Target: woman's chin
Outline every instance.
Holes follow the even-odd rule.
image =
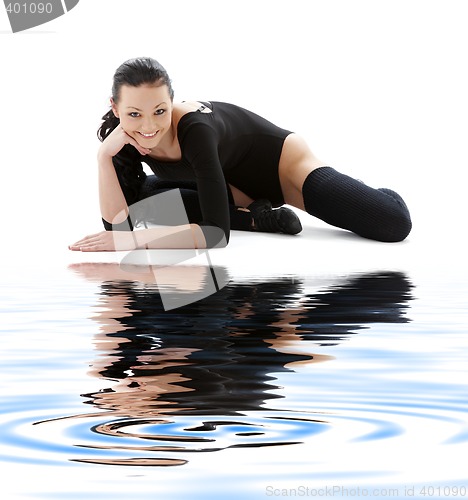
[[[142,148],[151,149],[155,148],[158,144],[159,143],[159,139],[153,140],[155,139],[149,140],[143,139],[143,140],[140,138],[135,138],[137,142]]]

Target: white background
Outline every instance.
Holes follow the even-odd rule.
[[[375,187],[391,187],[402,194],[412,211],[414,226],[412,241],[426,237],[429,247],[447,242],[446,238],[463,239],[465,219],[468,101],[466,1],[448,0],[247,0],[230,1],[208,0],[83,0],[69,13],[53,21],[23,33],[12,34],[4,8],[0,5],[0,48],[1,58],[0,105],[1,175],[0,190],[3,225],[2,248],[5,255],[20,256],[32,249],[47,255],[69,252],[65,246],[86,234],[102,229],[98,209],[96,175],[97,129],[102,115],[107,111],[113,72],[120,63],[131,57],[149,55],[159,60],[171,74],[177,99],[224,100],[240,104],[306,137],[316,155],[338,170],[361,179]]]
[[[0,269],[14,263],[29,280],[48,275],[48,263],[69,258],[68,244],[88,233],[101,230],[97,196],[96,154],[99,144],[95,134],[103,114],[107,111],[113,72],[126,59],[147,54],[160,60],[172,76],[177,99],[224,100],[240,104],[307,138],[313,151],[335,168],[363,180],[375,187],[387,186],[401,193],[412,210],[414,229],[405,245],[354,246],[353,255],[380,265],[380,255],[416,247],[416,257],[442,272],[441,261],[466,282],[452,253],[465,241],[468,100],[467,39],[467,0],[153,0],[82,0],[65,16],[23,33],[12,34],[5,11],[0,3],[0,198],[3,224]],[[213,471],[219,463],[219,457],[209,453],[181,478],[179,469],[130,479],[121,470],[88,468],[83,478],[82,469],[28,468],[13,463],[2,475],[17,488],[49,491],[61,478],[77,488],[109,493],[109,480],[128,497],[128,488],[134,486],[140,495],[147,486],[172,489],[175,480],[187,488],[200,483],[201,471]],[[408,479],[436,480],[443,462],[442,478],[462,477],[460,456],[453,448],[435,449],[422,424],[415,435],[424,437],[413,446],[395,440],[395,448],[382,455],[380,440],[369,443],[371,453],[356,457],[348,446],[338,455],[326,436],[324,441],[325,479],[330,471],[328,457],[338,470],[348,470],[351,456],[357,466],[364,464],[393,468],[395,456],[401,469],[408,469]],[[333,274],[352,265],[343,258],[351,248],[342,239],[320,249],[330,262],[317,258],[317,248],[308,249],[308,239],[302,245],[305,257],[315,259],[318,271]],[[284,475],[283,464],[266,448],[242,467],[250,469],[250,479]],[[296,477],[308,477],[302,458],[286,450],[283,462],[297,466]],[[252,256],[252,248],[237,246],[237,265],[244,268]],[[273,268],[260,245],[254,262]],[[41,271],[29,278],[23,268],[25,262],[34,264]],[[447,323],[458,321],[456,306],[447,313]],[[430,311],[422,310],[430,332],[434,327]],[[287,257],[290,239],[282,239],[280,251]],[[217,481],[225,481],[232,469],[225,467]],[[446,375],[462,373],[451,363]],[[217,488],[215,475],[205,484]],[[457,301],[463,300],[458,287],[453,293]],[[441,343],[440,349],[454,349],[453,345]]]

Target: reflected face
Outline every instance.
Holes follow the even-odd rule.
[[[116,117],[120,119],[120,123],[125,132],[137,141],[142,147],[150,149],[157,147],[165,135],[171,130],[172,120],[172,100],[166,85],[154,86],[156,85],[144,85],[136,87],[123,85],[120,90],[118,102],[111,101],[113,111]]]

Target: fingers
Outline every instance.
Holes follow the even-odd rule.
[[[98,239],[100,237],[101,233],[94,233],[96,234],[88,235],[74,243],[73,246],[79,246],[80,244],[84,244],[89,242],[89,241]]]
[[[130,135],[124,130],[122,126],[118,126],[107,138],[104,142],[108,141],[108,144],[110,141],[110,149],[113,156],[119,152],[125,144],[130,144],[138,150],[140,154],[145,155],[150,153],[152,151],[150,149],[143,147],[137,142],[135,138]]]
[[[134,250],[137,246],[135,238],[132,232],[128,231],[103,231],[93,235],[88,236],[68,246],[69,249],[75,251],[89,251],[89,252]]]
[[[122,126],[117,126],[109,135],[103,142],[101,148],[103,148],[102,151],[104,151],[112,157],[116,155],[126,144],[129,144],[136,148],[140,154],[145,155],[149,154],[151,150],[141,146],[136,140],[135,138],[130,135],[124,130]]]
[[[145,148],[143,147],[131,136],[121,127],[122,132],[123,132],[127,139],[127,143],[132,145],[133,146],[138,150],[140,154],[145,155],[150,153],[152,149]]]
[[[135,139],[131,138],[130,139],[129,143],[135,147],[140,153],[140,154],[145,155],[149,154],[151,151],[151,149],[145,148],[139,145],[137,141]]]
[[[80,251],[84,252],[89,251],[101,251],[104,249],[97,243],[86,243],[84,244],[74,244],[69,246],[68,248],[73,251]]]
[[[101,233],[97,233],[92,235],[87,236],[76,242],[68,246],[68,248],[73,251],[104,251],[109,250],[108,246],[108,242],[106,242]]]
[[[82,246],[78,249],[74,249],[83,252],[100,252],[108,250],[101,245],[88,245],[86,246]]]
[[[99,242],[97,243],[89,243],[77,245],[70,245],[68,248],[73,251],[90,252],[95,252],[106,251],[108,250],[103,243]]]

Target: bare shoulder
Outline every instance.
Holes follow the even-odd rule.
[[[172,116],[173,121],[176,127],[178,123],[183,116],[189,113],[198,112],[207,113],[211,113],[211,109],[207,107],[203,107],[202,103],[198,101],[185,101],[178,103],[174,103],[173,107]]]

